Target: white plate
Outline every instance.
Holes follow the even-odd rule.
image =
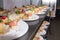
[[[40,35],[40,40],[44,40],[45,39],[41,36]]]
[[[33,16],[29,19],[22,19],[25,21],[33,21],[39,19],[39,16],[34,14],[31,15]]]
[[[48,8],[44,8],[42,11],[42,12],[46,12],[49,8],[48,6]]]
[[[44,26],[44,29],[48,29],[48,26]]]
[[[44,29],[41,33],[40,31],[40,35],[45,35],[46,33],[46,31]]]
[[[45,8],[38,13],[35,14],[46,14],[46,11],[50,8],[48,7],[49,8]]]
[[[45,14],[44,10],[41,10],[41,11],[37,13],[33,13],[38,15],[41,14]]]
[[[44,40],[44,38],[43,37],[39,35],[39,36],[34,38],[33,40]]]
[[[38,13],[34,13],[38,15],[41,14],[45,14],[47,13],[43,11],[47,11],[46,10],[42,10],[42,11]]]
[[[4,35],[0,35],[0,40],[10,40],[8,39],[12,40],[10,39],[15,39],[20,37],[24,35],[28,30],[29,26],[28,28],[28,24],[21,20],[19,21],[17,27],[18,25],[18,30],[17,31],[13,30],[12,30],[8,33]]]

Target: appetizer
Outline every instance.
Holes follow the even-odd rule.
[[[18,15],[16,14],[11,14],[8,16],[9,20],[9,25],[12,29],[16,30],[18,21],[20,20]]]
[[[0,18],[0,34],[4,34],[10,31],[9,26],[9,25],[4,24],[1,20]]]

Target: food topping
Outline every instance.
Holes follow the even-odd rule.
[[[5,19],[6,19],[6,16],[3,16],[0,18]]]
[[[9,30],[9,25],[5,25],[4,23],[0,23],[0,34],[4,34],[8,32],[9,32],[10,28]]]
[[[15,26],[17,25],[17,21],[15,20],[11,22],[10,21],[9,26],[12,26],[10,27]]]
[[[2,22],[2,18],[0,18],[0,22]]]

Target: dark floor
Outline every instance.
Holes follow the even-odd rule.
[[[53,34],[48,34],[47,40],[60,40],[60,15],[56,16],[56,18],[54,18],[54,19],[51,23],[51,27],[50,25],[52,33]]]

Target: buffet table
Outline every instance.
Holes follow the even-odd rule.
[[[13,40],[32,40],[34,37],[40,26],[45,18],[46,14],[42,15],[39,16],[42,17],[37,20],[28,22],[27,22],[29,25],[29,29],[27,33],[21,37]],[[34,23],[34,24],[33,25],[33,23]],[[22,23],[22,25],[23,25],[23,24]]]
[[[9,39],[10,40],[10,39],[13,39],[13,40],[33,40],[33,39],[39,29],[41,25],[42,24],[46,16],[47,16],[47,12],[49,11],[50,8],[46,6],[36,8],[33,5],[32,8],[29,8],[29,10],[24,8],[24,9],[18,9],[18,8],[14,8],[14,12],[12,12],[13,10],[8,12],[8,16],[5,15],[5,16],[0,16],[1,19],[1,22],[4,22],[5,23],[5,25],[7,25],[7,23],[8,23],[8,28],[7,29],[10,28],[9,30],[11,31],[8,31],[9,33],[7,33],[7,34],[3,35],[0,36],[0,39],[5,40],[7,39],[8,40]],[[4,27],[6,27],[6,26],[3,26],[3,28],[1,27],[2,30]],[[11,12],[15,14],[10,14]],[[0,30],[1,32],[4,33],[3,31]],[[4,15],[1,13],[1,15]],[[6,20],[3,20],[5,18]],[[22,19],[19,21],[19,19]],[[5,21],[8,21],[8,22],[5,22]],[[34,7],[35,9],[33,9]],[[16,23],[18,24],[16,25]],[[23,15],[21,16],[21,15]],[[5,12],[4,12],[5,13]],[[6,19],[7,18],[7,19]],[[19,22],[18,21],[19,21]],[[18,23],[17,22],[18,22]],[[11,27],[11,28],[10,27]],[[12,30],[12,31],[11,30]],[[7,32],[7,31],[6,32]]]
[[[25,21],[29,26],[29,28],[25,35],[24,35],[19,38],[13,40],[33,40],[34,37],[42,24],[44,20],[47,15],[48,12],[50,8],[46,9],[45,11],[42,11],[46,14],[38,14],[39,18],[39,19],[32,21]],[[22,23],[22,25],[23,25],[23,24]]]

